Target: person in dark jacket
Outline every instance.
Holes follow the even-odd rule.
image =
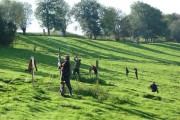
[[[126,76],[128,76],[129,71],[127,67],[126,68]]]
[[[134,67],[134,68],[136,79],[138,79],[138,72],[137,68]]]
[[[96,78],[98,78],[98,71],[96,67],[97,66],[92,65],[91,69],[93,70]]]
[[[80,71],[81,59],[78,59],[77,55],[75,58],[74,56],[75,65],[74,66],[73,75],[74,77],[77,72],[78,76],[79,78],[80,76]]]
[[[157,86],[155,82],[153,82],[150,86],[149,88],[153,91],[151,92],[155,92],[159,93]]]
[[[63,84],[66,84],[67,88],[68,87],[70,94],[70,98],[72,95],[72,88],[70,82],[71,71],[70,66],[70,58],[67,54],[65,57],[65,59],[64,63],[61,64],[61,87],[60,92],[61,90],[61,95],[64,95],[64,88]]]

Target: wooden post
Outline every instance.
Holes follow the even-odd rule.
[[[44,28],[43,30],[43,35],[45,36],[46,35],[45,30]]]
[[[34,45],[34,53],[36,50],[36,45]]]
[[[34,88],[34,57],[33,56],[31,57],[32,61],[32,84]]]
[[[99,61],[97,59],[96,62],[96,68],[98,69],[99,66],[98,65]]]

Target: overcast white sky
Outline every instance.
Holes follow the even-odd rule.
[[[111,6],[122,10],[124,13],[129,14],[130,12],[130,5],[135,1],[141,1],[150,5],[153,7],[157,8],[163,12],[161,13],[167,14],[176,13],[180,14],[180,0],[96,0],[100,3],[105,6]],[[34,17],[32,23],[29,27],[28,26],[27,32],[41,32],[42,30],[39,25],[37,20]],[[81,32],[80,31],[76,31],[75,32],[74,27],[78,25],[76,24],[71,24],[70,26],[69,24],[67,31],[74,33],[81,34]],[[36,7],[35,2],[37,0],[15,0],[18,1],[26,2],[31,3],[34,11]],[[64,0],[69,3],[70,6],[72,6],[77,3],[81,1],[82,0]]]

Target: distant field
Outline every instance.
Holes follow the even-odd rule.
[[[118,42],[98,40],[92,40],[80,38],[66,37],[68,38],[41,36],[27,36],[19,35],[12,48],[0,48],[0,120],[111,120],[180,120],[180,44],[177,43],[167,42],[144,44],[137,45],[137,44],[129,42]],[[82,61],[81,68],[81,77],[79,81],[77,81],[72,77],[71,81],[73,89],[73,98],[63,97],[59,94],[59,69],[57,69],[57,63],[58,49],[59,45],[61,49],[61,59],[66,54],[71,55],[71,62],[72,70],[74,63],[73,58],[76,52]],[[34,56],[37,62],[38,71],[35,74],[35,88],[32,87],[31,79],[31,75],[23,70],[27,69],[29,60],[31,56]],[[97,59],[99,62],[99,73],[98,84],[96,79],[89,76],[88,71],[89,66],[96,63]],[[158,85],[159,93],[154,93],[148,88],[154,80]],[[133,67],[137,67],[139,79],[137,80],[134,73]],[[128,77],[126,77],[125,72],[127,66],[130,72]],[[36,51],[34,52],[34,46],[36,46]],[[67,89],[67,95],[69,93]]]

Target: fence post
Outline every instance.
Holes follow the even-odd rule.
[[[32,84],[34,88],[34,57],[33,56],[31,57],[32,61]]]
[[[99,66],[99,61],[97,59],[96,61],[96,66],[97,70]]]

